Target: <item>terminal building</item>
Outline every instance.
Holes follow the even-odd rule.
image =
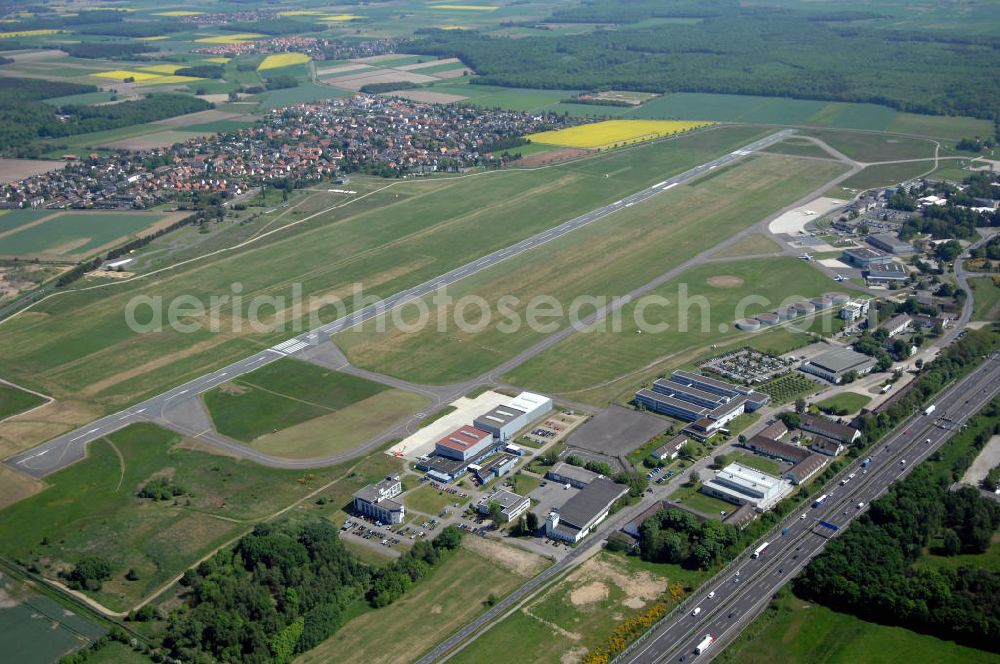
[[[549,513],[545,523],[545,535],[551,538],[574,543],[579,542],[607,517],[614,503],[628,492],[628,487],[602,477],[598,477],[569,499],[560,508]]]
[[[368,485],[353,494],[353,504],[355,511],[363,515],[373,518],[386,524],[397,524],[402,522],[405,516],[405,508],[403,504],[394,500],[402,491],[402,484],[399,476],[390,476],[380,482]]]
[[[876,366],[876,359],[847,348],[838,348],[822,354],[802,364],[800,370],[818,376],[835,384],[841,383],[845,375],[852,371],[858,376],[868,374]]]
[[[733,463],[721,470],[716,472],[715,477],[701,486],[701,492],[737,505],[751,504],[759,511],[764,511],[772,507],[791,492],[793,486],[787,481],[737,463]]]
[[[540,395],[527,392],[523,392],[510,401],[495,408],[475,419],[473,424],[475,428],[491,433],[496,440],[505,441],[510,439],[520,430],[552,410],[554,404],[550,398]]]

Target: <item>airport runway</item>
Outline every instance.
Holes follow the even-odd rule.
[[[633,206],[674,187],[775,143],[794,133],[795,129],[785,129],[602,207],[596,209],[502,249],[493,252],[428,281],[398,293],[327,324],[292,338],[225,367],[190,381],[124,410],[101,418],[85,426],[52,439],[36,447],[4,460],[5,464],[37,477],[43,477],[59,470],[85,457],[87,443],[133,423],[143,421],[162,421],[163,414],[179,399],[189,399],[218,385],[283,357],[292,356],[326,340],[329,336],[358,325],[406,303],[424,296],[565,235],[619,211]],[[264,454],[248,446],[232,443],[223,445],[211,436],[205,435],[206,443],[225,447],[227,451],[268,466],[286,468],[303,468],[321,466],[323,460],[288,460]],[[185,432],[196,436],[200,432]]]
[[[994,355],[968,376],[934,400],[935,410],[931,415],[915,414],[891,434],[869,450],[870,465],[867,470],[861,468],[861,458],[844,470],[838,478],[854,475],[845,486],[831,484],[827,499],[818,507],[804,506],[788,516],[783,524],[787,531],[777,534],[756,560],[748,552],[701,587],[695,595],[679,607],[674,616],[635,645],[622,661],[631,664],[659,664],[684,660],[710,661],[764,610],[778,589],[793,579],[810,560],[822,551],[827,541],[843,530],[895,481],[908,473],[960,430],[962,424],[1000,392],[1000,357]],[[699,657],[694,654],[695,647],[709,635],[716,640]],[[820,525],[821,520],[833,525],[837,530]],[[714,591],[714,597],[708,600],[708,594]]]

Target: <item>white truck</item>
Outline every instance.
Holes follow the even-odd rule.
[[[695,655],[699,655],[703,653],[714,643],[715,639],[711,634],[706,634],[702,641],[695,647],[694,652]]]
[[[935,411],[936,407],[937,406],[933,404],[929,406],[923,411],[923,415],[927,416],[931,414]]]

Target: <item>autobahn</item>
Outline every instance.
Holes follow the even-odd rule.
[[[693,598],[687,601],[659,627],[650,632],[618,661],[630,664],[658,664],[692,658],[696,645],[710,634],[716,641],[698,660],[709,661],[720,652],[765,608],[777,590],[794,578],[805,565],[825,547],[827,541],[841,532],[896,480],[901,478],[953,436],[965,422],[1000,391],[1000,358],[994,354],[971,374],[945,391],[934,401],[935,411],[930,415],[914,414],[870,450],[871,463],[867,470],[861,468],[859,460],[840,473],[835,480],[855,474],[844,486],[836,485],[819,507],[806,506],[790,515],[782,524],[783,532],[775,535],[757,560],[746,554],[701,587]],[[838,531],[819,525],[820,520],[833,525]],[[709,592],[715,592],[714,598],[708,599]],[[702,609],[695,616],[694,608]]]
[[[106,416],[4,460],[6,464],[40,479],[85,457],[87,443],[133,423],[161,419],[166,409],[177,399],[191,397],[284,357],[295,355],[337,333],[363,323],[411,301],[418,299],[525,252],[555,240],[612,214],[647,200],[678,185],[749,155],[787,137],[795,129],[784,129],[663,181],[493,252],[418,285],[402,291],[217,370],[201,376],[126,409]],[[318,465],[316,459],[302,460],[282,459],[261,453],[246,445],[226,444],[227,451],[268,466],[284,468],[312,468]],[[220,445],[216,440],[208,440],[209,444]]]

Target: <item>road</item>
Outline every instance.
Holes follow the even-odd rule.
[[[401,292],[210,373],[206,374],[124,410],[101,418],[85,426],[61,435],[31,449],[6,459],[4,463],[38,478],[51,474],[85,457],[87,443],[136,422],[158,420],[175,400],[196,395],[281,358],[298,354],[327,340],[329,336],[367,321],[408,302],[427,295],[516,256],[564,236],[614,213],[642,202],[687,181],[742,158],[783,139],[795,131],[785,129],[602,207],[596,209],[461,266],[435,278]],[[267,455],[245,446],[211,437],[207,442],[224,447],[227,451],[271,467],[288,468],[312,468],[328,464],[336,459],[289,460]]]
[[[915,414],[870,450],[871,465],[867,471],[860,469],[860,459],[840,474],[854,473],[855,477],[845,485],[829,490],[829,497],[818,507],[801,508],[786,519],[787,534],[772,537],[770,543],[757,560],[747,554],[701,587],[695,599],[683,604],[672,618],[641,641],[620,661],[632,664],[656,664],[690,659],[697,644],[709,634],[717,640],[699,661],[709,661],[737,636],[764,609],[778,589],[793,579],[806,564],[823,549],[826,543],[866,509],[870,502],[885,492],[890,484],[903,476],[952,437],[962,424],[1000,391],[1000,357],[994,355],[964,379],[941,394],[934,402],[937,410],[929,416]],[[839,527],[837,532],[818,524],[821,520]],[[715,592],[714,599],[708,599],[709,592]],[[701,609],[697,616],[693,615],[695,607]]]

